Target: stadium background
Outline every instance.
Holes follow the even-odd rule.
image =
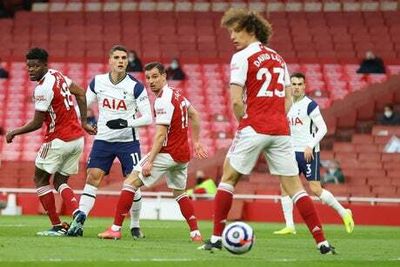
[[[29,81],[25,71],[24,54],[29,47],[38,46],[48,49],[50,53],[50,66],[63,72],[85,88],[93,75],[107,71],[106,59],[109,48],[117,42],[137,51],[143,61],[158,60],[167,63],[174,57],[180,58],[188,78],[182,82],[173,82],[174,86],[181,88],[203,116],[202,135],[213,157],[205,162],[194,161],[191,166],[189,187],[194,184],[193,174],[196,169],[203,168],[208,176],[219,177],[225,152],[230,143],[236,124],[230,110],[227,82],[229,77],[229,62],[233,49],[227,33],[218,26],[223,11],[232,6],[251,7],[261,12],[273,23],[274,31],[270,46],[282,54],[288,63],[290,72],[303,71],[307,74],[308,91],[322,107],[328,126],[328,135],[323,142],[322,159],[338,159],[347,178],[344,185],[327,185],[329,189],[353,210],[357,223],[400,225],[399,205],[400,201],[400,155],[382,152],[391,135],[400,135],[400,127],[384,127],[375,125],[376,117],[387,103],[394,103],[396,111],[400,111],[400,22],[399,1],[144,1],[127,1],[109,0],[99,1],[51,0],[47,3],[34,3],[31,11],[17,10],[13,18],[0,18],[0,55],[10,73],[10,79],[0,81],[0,125],[6,129],[17,128],[33,116],[31,97],[34,84]],[[43,134],[39,132],[17,137],[11,146],[0,142],[1,157],[0,192],[16,193],[18,206],[21,206],[23,214],[36,214],[42,210],[33,189],[33,162]],[[278,179],[265,174],[266,164],[261,158],[253,173],[241,181],[236,190],[242,197],[236,200],[229,218],[259,221],[281,221],[282,217],[278,201],[279,193]],[[114,194],[120,190],[120,170],[117,165],[103,184],[104,196],[98,198],[92,215],[111,216],[116,202]],[[388,73],[377,75],[361,75],[354,73],[368,49],[384,59]],[[83,188],[85,177],[85,162],[93,140],[87,136],[80,174],[71,178],[70,183],[75,190]],[[212,202],[208,200],[197,200],[195,205],[201,219],[209,219]],[[324,205],[318,205],[323,222],[340,223],[340,219]],[[145,153],[151,145],[154,127],[142,129],[142,148]],[[167,190],[164,183],[147,191],[150,196]],[[16,10],[22,5],[22,1],[2,1]],[[60,212],[68,214],[63,205],[59,203]],[[134,75],[143,81],[143,74]]]

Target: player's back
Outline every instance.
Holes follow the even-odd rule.
[[[285,86],[290,85],[290,79],[285,62],[279,54],[263,45],[259,42],[254,42],[244,49],[234,54],[231,64],[231,84],[239,84],[245,88],[244,97],[246,112],[239,125],[239,130],[247,126],[251,126],[259,133],[271,135],[289,135],[289,130],[285,112]]]
[[[71,94],[68,88],[72,82],[69,79],[59,72],[55,70],[49,69],[48,71],[39,83],[35,89],[35,110],[46,111],[45,122],[47,129],[45,141],[48,142],[56,138],[66,141],[74,140],[84,135],[84,133],[79,122],[73,103]]]
[[[188,109],[190,104],[186,98],[179,91],[166,86],[165,85],[161,96],[157,98],[155,102],[156,124],[169,123],[166,121],[170,119],[167,136],[160,153],[169,153],[176,162],[188,162],[190,159],[190,154],[188,138]]]

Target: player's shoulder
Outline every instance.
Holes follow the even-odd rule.
[[[308,96],[306,96],[303,98],[304,104],[305,107],[306,105],[307,109],[307,114],[309,114],[317,108],[319,107],[318,103],[313,99]]]
[[[252,44],[243,49],[234,53],[232,57],[232,61],[243,60],[248,58],[257,52],[257,47]]]
[[[142,82],[135,78],[132,74],[128,73],[127,72],[127,77],[126,78],[131,81],[135,83],[143,84],[142,83]]]
[[[312,98],[308,96],[305,96],[303,100],[309,105],[311,104],[314,105],[318,106],[318,103]]]
[[[36,86],[36,90],[46,89],[44,88],[52,89],[52,88],[54,84],[56,79],[54,74],[58,71],[56,71],[51,69],[50,68],[47,72],[38,83]]]

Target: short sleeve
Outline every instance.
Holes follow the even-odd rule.
[[[234,54],[231,60],[230,69],[230,84],[236,84],[242,86],[244,86],[246,82],[247,76],[248,66],[248,62],[246,58],[243,58],[240,53],[235,53],[237,54]]]
[[[35,88],[34,97],[35,106],[35,110],[42,111],[47,111],[49,108],[53,99],[54,95],[54,94],[53,90],[49,87],[41,85],[40,85]]]
[[[159,98],[155,100],[154,109],[155,107],[156,124],[165,125],[170,125],[171,123],[172,118],[174,110],[174,107],[171,102],[166,102],[163,98]]]

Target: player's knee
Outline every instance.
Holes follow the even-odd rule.
[[[86,183],[96,187],[98,187],[102,179],[103,175],[100,174],[100,173],[88,171],[87,176]]]
[[[310,184],[310,189],[311,191],[314,195],[319,197],[321,195],[322,191],[322,187],[317,185]]]
[[[34,179],[35,186],[38,187],[46,186],[50,184],[48,179],[44,178],[46,177],[41,177],[35,176]]]
[[[65,176],[60,174],[60,172],[59,174],[58,172],[54,174],[53,184],[54,188],[58,191],[58,188],[63,184],[67,184],[69,176]]]

